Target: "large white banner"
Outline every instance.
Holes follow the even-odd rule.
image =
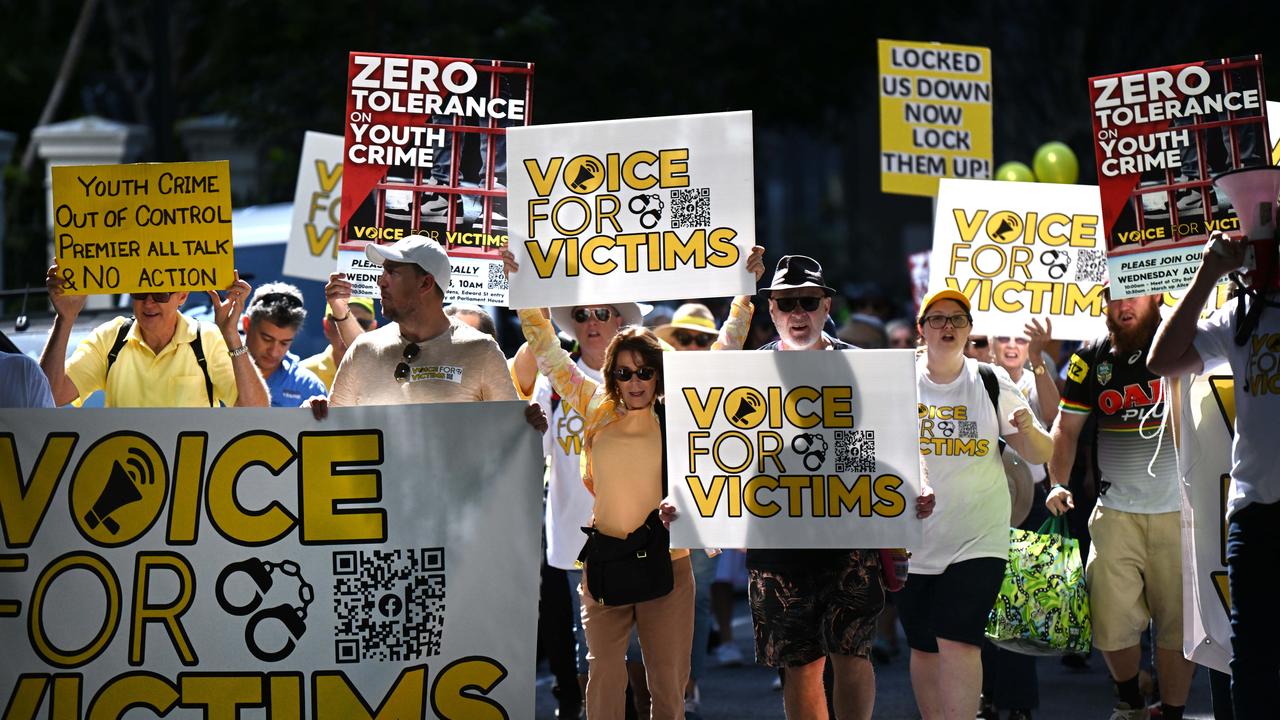
[[[1089,340],[1104,333],[1102,283],[1106,276],[1106,250],[1101,231],[1099,195],[1095,186],[945,179],[940,180],[931,263],[930,291],[946,287],[961,291],[972,300],[975,333],[1020,336],[1030,318],[1051,318],[1054,340]]]
[[[696,287],[700,296],[729,296],[754,292],[754,278],[745,269],[743,256],[755,243],[752,126],[751,112],[727,113],[510,128],[507,133],[509,174],[510,246],[521,267],[510,279],[510,307],[565,306],[626,301],[683,299]]]
[[[1226,569],[1226,501],[1230,482],[1231,448],[1235,422],[1234,381],[1225,365],[1196,377],[1189,385],[1183,379],[1178,396],[1182,404],[1178,451],[1179,466],[1182,482],[1183,593],[1184,601],[1184,654],[1194,662],[1228,673],[1231,654],[1230,604]]]
[[[521,402],[334,409],[325,422],[314,422],[308,410],[9,410],[0,417],[0,505],[5,543],[0,558],[0,699],[8,717],[119,717],[130,706],[170,718],[231,717],[320,718],[421,717],[454,719],[532,717],[542,459],[538,438],[525,422]]]
[[[916,546],[921,539],[921,521],[915,517],[914,502],[920,491],[916,385],[913,352],[901,350],[864,350],[837,352],[755,352],[669,353],[664,356],[669,491],[682,516],[671,527],[673,547],[836,548]]]
[[[283,274],[326,282],[337,260],[340,235],[341,183],[343,167],[343,136],[309,131],[305,133],[296,186],[290,235],[285,251]]]

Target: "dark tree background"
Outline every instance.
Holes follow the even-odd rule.
[[[923,249],[931,219],[928,200],[879,193],[876,38],[927,40],[991,47],[994,67],[995,162],[1030,161],[1037,146],[1050,140],[1064,140],[1080,158],[1082,184],[1094,182],[1086,83],[1088,76],[1237,54],[1271,51],[1278,13],[1271,4],[1002,0],[970,4],[924,0],[871,4],[802,0],[624,3],[390,0],[279,2],[255,0],[99,0],[54,122],[92,114],[149,127],[148,161],[184,159],[172,125],[181,119],[223,113],[238,119],[241,140],[260,152],[262,188],[251,204],[291,200],[304,130],[342,133],[347,51],[356,50],[534,61],[536,67],[533,118],[538,124],[745,109],[755,111],[757,185],[781,177],[787,189],[760,233],[789,249],[814,254],[843,282],[877,282],[895,293],[906,291],[905,251]],[[44,274],[43,164],[23,173],[17,165],[50,92],[83,3],[71,0],[0,0],[0,128],[18,134],[18,146],[7,172],[6,286],[20,285]]]

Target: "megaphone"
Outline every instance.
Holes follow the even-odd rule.
[[[119,525],[109,516],[124,505],[142,500],[142,496],[129,475],[118,461],[113,463],[112,470],[102,491],[90,510],[83,518],[91,530],[101,524],[113,534],[119,532]]]
[[[587,182],[591,180],[600,172],[601,168],[597,162],[587,159],[580,167],[576,176],[571,185],[574,190],[581,191],[585,191]]]
[[[758,402],[753,396],[747,395],[740,399],[737,410],[730,420],[733,424],[741,426],[745,422],[745,418],[751,415],[758,407]]]
[[[1280,288],[1280,276],[1277,272],[1277,262],[1280,256],[1277,250],[1277,199],[1280,194],[1280,166],[1263,166],[1233,170],[1217,176],[1214,180],[1214,185],[1235,209],[1243,235],[1247,239],[1245,262],[1241,269],[1245,271],[1246,283],[1250,289],[1267,293]]]

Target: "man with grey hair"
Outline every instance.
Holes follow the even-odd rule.
[[[247,308],[243,321],[247,348],[252,360],[265,381],[270,394],[272,407],[298,407],[311,396],[326,394],[326,386],[315,374],[301,366],[299,357],[289,351],[293,341],[307,316],[301,291],[294,285],[282,282],[271,282],[256,289]]]

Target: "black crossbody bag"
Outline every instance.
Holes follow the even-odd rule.
[[[581,528],[589,536],[578,558],[579,562],[585,562],[585,582],[591,595],[600,605],[613,606],[633,604],[662,597],[671,592],[675,584],[670,553],[670,534],[659,518],[659,512],[656,508],[649,513],[642,525],[628,534],[626,538],[617,538],[600,532],[595,527]],[[668,490],[665,448],[665,407],[655,402],[654,408],[662,436],[662,495],[665,499]]]

